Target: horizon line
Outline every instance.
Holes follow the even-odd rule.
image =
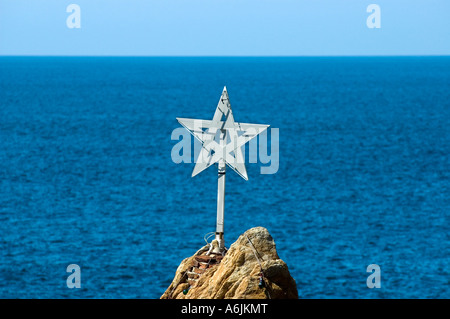
[[[35,54],[19,54],[13,55],[5,54],[0,54],[0,57],[126,57],[149,58],[304,58],[311,58],[315,57],[319,58],[344,57],[450,57],[450,54],[413,54],[409,55],[405,54],[371,55],[370,54],[364,55],[295,55],[69,55],[47,54],[41,54],[43,55]]]

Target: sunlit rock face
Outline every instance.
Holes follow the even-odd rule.
[[[274,240],[265,227],[256,227],[248,230],[238,238],[236,242],[231,245],[224,257],[220,260],[221,256],[213,257],[209,264],[198,262],[209,259],[206,255],[209,247],[205,246],[192,256],[183,260],[177,269],[174,280],[160,299],[298,299],[298,293],[295,281],[291,276],[285,262],[279,258]]]

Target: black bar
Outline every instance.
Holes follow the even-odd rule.
[[[409,314],[413,314],[420,310],[431,311],[437,315],[440,307],[445,314],[448,305],[447,300],[367,300],[338,300],[334,299],[316,300],[301,299],[297,300],[158,300],[120,300],[110,299],[102,300],[98,299],[88,300],[84,299],[64,300],[40,300],[36,299],[26,300],[0,300],[0,306],[5,314],[9,307],[14,316],[31,310],[35,313],[45,314],[44,317],[53,314],[63,318],[68,314],[88,316],[98,315],[100,319],[110,314],[116,316],[124,313],[129,319],[131,314],[135,313],[144,318],[272,318],[276,319],[297,318],[319,318],[329,313],[335,316],[339,313],[360,318],[364,318],[370,314],[385,316],[397,311],[403,319]]]

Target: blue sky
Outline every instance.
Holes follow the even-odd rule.
[[[206,56],[266,56],[403,55],[450,55],[450,0],[221,0],[0,0],[0,55],[59,55]],[[381,29],[369,29],[366,24],[368,5],[374,3],[381,7]],[[66,19],[71,14],[66,12],[67,6],[73,3],[81,7],[81,29],[68,29]]]

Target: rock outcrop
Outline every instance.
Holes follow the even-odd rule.
[[[264,227],[256,227],[246,231],[230,247],[223,258],[216,264],[208,264],[206,269],[198,269],[199,259],[204,258],[209,246],[204,246],[191,257],[184,259],[179,266],[172,283],[161,297],[161,299],[298,299],[298,293],[295,281],[291,276],[286,263],[279,258],[273,238]],[[199,279],[188,279],[198,273],[193,277]]]

